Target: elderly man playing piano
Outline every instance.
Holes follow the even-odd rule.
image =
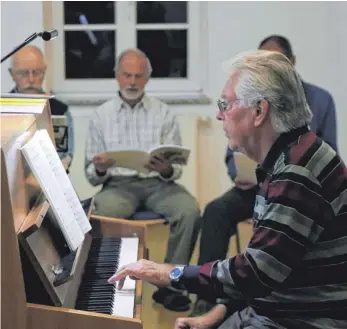
[[[181,139],[179,125],[175,116],[166,104],[155,98],[145,94],[144,89],[150,77],[152,69],[148,57],[138,49],[127,49],[118,56],[115,70],[120,89],[113,99],[100,106],[91,117],[86,147],[86,161],[85,172],[90,183],[95,186],[102,184],[102,189],[95,197],[95,214],[102,216],[121,218],[128,218],[135,212],[139,205],[162,215],[167,219],[171,227],[166,258],[165,262],[174,264],[179,263],[189,263],[198,235],[200,220],[200,210],[196,199],[185,189],[175,182],[183,174],[181,165],[173,164],[161,157],[152,157],[147,165],[151,173],[145,174],[126,168],[117,167],[117,163],[107,157],[107,151],[122,150],[127,148],[138,149],[145,151],[162,144],[181,145]],[[170,288],[161,288],[153,294],[153,299],[167,308],[176,311],[188,311],[190,299],[172,287]]]
[[[306,100],[300,77],[291,63],[282,53],[259,50],[255,52],[238,55],[229,64],[229,78],[223,90],[217,117],[221,120],[231,149],[241,151],[259,164],[256,171],[259,186],[253,216],[254,225],[252,237],[245,252],[229,259],[216,261],[200,266],[186,266],[179,264],[158,264],[144,260],[125,266],[109,279],[109,283],[117,283],[120,289],[126,276],[147,281],[157,286],[171,286],[217,300],[217,305],[209,312],[199,317],[177,319],[175,328],[209,328],[219,325],[219,329],[258,328],[347,328],[347,168],[334,149],[317,136],[309,127],[312,115]]]

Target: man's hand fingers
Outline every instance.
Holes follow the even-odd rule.
[[[128,269],[126,268],[122,268],[110,278],[108,279],[108,283],[112,284],[123,279],[125,280],[126,276],[128,276],[130,274]]]
[[[159,160],[154,157],[150,159],[149,163],[153,165],[157,165],[162,164],[162,161]]]
[[[152,158],[162,163],[166,160],[163,156],[159,155],[156,155]]]
[[[176,318],[174,329],[190,329],[192,328],[190,324],[190,318],[178,318],[177,320]]]
[[[144,167],[149,170],[151,170],[149,171],[155,170],[153,166],[149,163],[150,164],[146,164]]]
[[[183,318],[180,318],[176,319],[174,327],[174,329],[183,329],[187,328],[187,326],[185,322],[185,319]]]
[[[117,289],[120,290],[123,288],[126,277],[125,277],[121,279],[120,279],[117,284]]]
[[[126,268],[125,266],[121,268],[120,268],[118,272],[114,274],[111,278],[108,279],[108,283],[112,284],[118,281],[118,282],[117,286],[119,290],[122,289],[123,286],[126,278],[128,276],[133,280],[140,280],[133,274],[135,274],[133,269],[132,271],[132,265],[135,265],[133,264],[129,264]]]

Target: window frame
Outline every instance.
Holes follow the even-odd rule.
[[[121,50],[135,46],[137,29],[166,29],[187,27],[188,78],[151,78],[146,87],[146,91],[148,94],[166,99],[170,99],[174,100],[179,98],[187,101],[203,97],[206,89],[207,45],[206,34],[207,36],[206,5],[204,2],[192,1],[188,1],[188,23],[182,24],[181,23],[175,24],[168,23],[160,24],[136,24],[136,1],[116,1],[116,24],[98,24],[92,25],[92,29],[106,30],[110,28],[116,29],[116,44],[117,54]],[[52,21],[53,25],[60,33],[59,37],[52,41],[52,56],[51,63],[53,64],[52,75],[52,88],[54,93],[67,100],[72,99],[98,100],[107,99],[117,90],[117,84],[115,79],[65,79],[64,50],[65,39],[64,34],[64,30],[82,30],[81,25],[64,25],[64,13],[63,9],[64,5],[63,1],[54,1],[52,4]]]

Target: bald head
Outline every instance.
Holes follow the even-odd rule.
[[[38,47],[30,45],[24,47],[12,56],[11,64],[10,73],[14,82],[19,93],[36,94],[41,92],[43,83],[46,66],[44,57],[42,51]]]

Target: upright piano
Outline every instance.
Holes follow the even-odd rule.
[[[31,139],[37,130],[46,129],[54,144],[54,135],[48,98],[18,98],[5,95],[0,98],[1,116],[1,284],[1,329],[99,329],[139,329],[143,327],[141,317],[142,281],[127,281],[127,289],[119,291],[112,285],[107,284],[107,278],[123,265],[146,257],[146,249],[144,243],[144,229],[114,222],[107,218],[94,218],[90,216],[93,205],[92,198],[83,204],[92,228],[85,236],[83,243],[73,253],[69,248],[54,217],[54,213],[39,184],[22,154],[20,148]]]

